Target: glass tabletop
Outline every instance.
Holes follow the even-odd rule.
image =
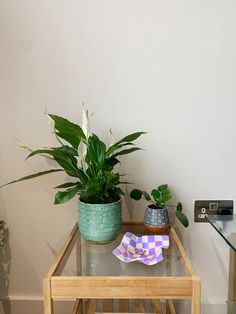
[[[235,314],[236,312],[236,301],[229,301],[231,302],[227,302],[228,310],[228,314]]]
[[[231,248],[235,251],[236,251],[236,216],[234,215],[219,216],[217,215],[208,215],[207,219],[209,222],[215,229],[224,239]]]
[[[146,265],[138,261],[127,263],[120,260],[115,256],[113,254],[113,250],[118,247],[124,234],[121,232],[117,239],[107,244],[98,245],[90,243],[81,239],[81,246],[74,245],[69,257],[63,268],[57,275],[62,276],[74,276],[78,275],[87,276],[174,276],[172,277],[181,276],[188,276],[188,273],[185,268],[183,262],[183,258],[177,248],[177,246],[170,233],[170,245],[168,249],[163,249],[162,253],[164,258],[161,262],[151,266]],[[81,271],[78,274],[78,249],[81,253],[80,263],[79,261]]]

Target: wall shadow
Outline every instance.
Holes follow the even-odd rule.
[[[134,206],[133,203],[132,199],[129,196],[129,191],[127,185],[125,187],[125,192],[124,201],[126,209],[128,216],[128,221],[133,221]]]

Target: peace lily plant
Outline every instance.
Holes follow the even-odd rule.
[[[22,146],[31,151],[26,159],[39,155],[54,160],[59,166],[59,168],[51,169],[26,176],[2,185],[3,186],[30,179],[56,172],[64,172],[71,178],[70,181],[56,186],[55,189],[60,189],[55,196],[54,204],[61,204],[68,201],[78,194],[80,199],[83,203],[97,204],[111,203],[120,199],[120,195],[124,194],[119,185],[126,182],[121,180],[122,175],[114,171],[114,167],[119,163],[118,156],[129,154],[141,149],[132,143],[146,132],[138,132],[127,135],[118,141],[108,146],[95,134],[90,134],[90,125],[89,121],[91,117],[87,110],[83,109],[82,127],[69,121],[63,117],[52,114],[47,114],[54,131],[55,136],[59,143],[58,147],[45,147],[35,150],[31,150],[27,145]]]

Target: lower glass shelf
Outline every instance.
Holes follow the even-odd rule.
[[[228,310],[228,314],[235,314],[236,312],[236,301],[228,301],[227,304]]]

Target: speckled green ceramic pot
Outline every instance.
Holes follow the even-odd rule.
[[[78,207],[79,228],[81,235],[85,240],[96,243],[100,244],[107,243],[115,239],[119,234],[121,226],[121,200],[114,203],[102,204],[92,204],[84,203],[79,200]]]

